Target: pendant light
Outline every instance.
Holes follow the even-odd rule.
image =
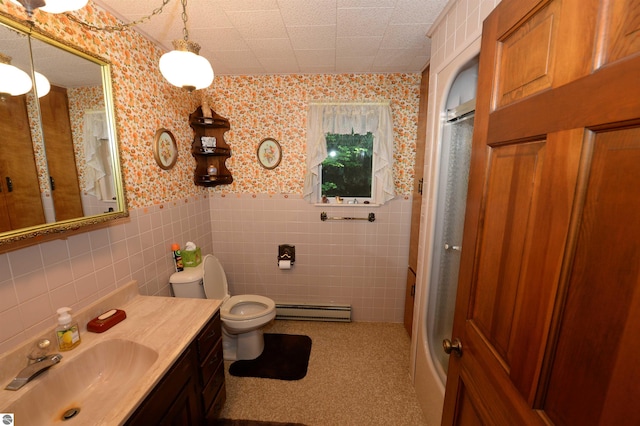
[[[11,0],[12,3],[20,5],[26,9],[29,16],[32,16],[34,10],[39,9],[45,12],[56,14],[77,10],[83,8],[88,2],[88,0]]]
[[[11,64],[11,57],[1,54],[0,55],[0,97],[12,96],[16,96],[24,94],[30,91],[32,87],[32,81],[30,77],[27,73]]]
[[[36,90],[38,98],[40,98],[47,95],[50,91],[51,86],[49,80],[42,74],[36,71],[34,73]]]
[[[173,41],[174,50],[166,53],[160,58],[159,65],[160,70],[165,79],[172,85],[191,91],[205,88],[211,85],[214,77],[214,73],[209,61],[205,58],[199,55],[200,46],[196,43],[189,40],[187,26],[186,24],[188,19],[186,9],[187,0],[182,0],[183,13],[182,14],[184,39]]]

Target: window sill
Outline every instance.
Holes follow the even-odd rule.
[[[314,206],[317,207],[355,207],[353,208],[364,207],[368,208],[371,207],[380,207],[381,205],[382,204],[372,203],[367,204],[361,203],[354,204],[344,203],[337,203],[333,202],[335,203],[315,203]]]

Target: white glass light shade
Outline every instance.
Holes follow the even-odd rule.
[[[70,11],[74,11],[83,8],[88,2],[88,0],[45,0],[46,5],[39,9],[45,12],[56,14]]]
[[[24,94],[30,91],[32,87],[32,82],[30,76],[25,72],[16,67],[9,64],[0,63],[0,93],[7,94],[15,96]]]
[[[37,94],[38,98],[45,96],[49,93],[51,87],[49,80],[45,76],[38,72],[35,72],[35,82]]]
[[[77,10],[85,6],[88,2],[88,0],[45,0],[45,6],[39,7],[39,9],[45,12],[54,14]],[[23,4],[17,0],[10,0],[14,3],[29,9],[36,10],[38,7],[37,3],[35,6],[32,2],[26,2]]]
[[[159,62],[159,67],[162,74],[167,81],[173,85],[184,88],[188,90],[196,90],[205,88],[210,86],[214,77],[214,72],[208,60],[201,56],[191,52],[183,50],[173,50],[162,55]]]

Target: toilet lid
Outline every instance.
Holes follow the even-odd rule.
[[[223,300],[229,297],[228,283],[227,282],[226,275],[218,259],[214,255],[208,254],[203,258],[203,285],[205,294],[207,299],[214,299]]]

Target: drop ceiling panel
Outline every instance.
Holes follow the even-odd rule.
[[[188,0],[187,7],[189,38],[201,45],[201,55],[210,60],[216,74],[314,73],[421,72],[428,62],[430,54],[430,41],[425,35],[446,4],[447,0]],[[180,0],[171,0],[160,15],[135,28],[165,50],[172,50],[172,40],[182,38],[182,8]],[[128,23],[151,13],[161,1],[95,0],[97,4]]]

